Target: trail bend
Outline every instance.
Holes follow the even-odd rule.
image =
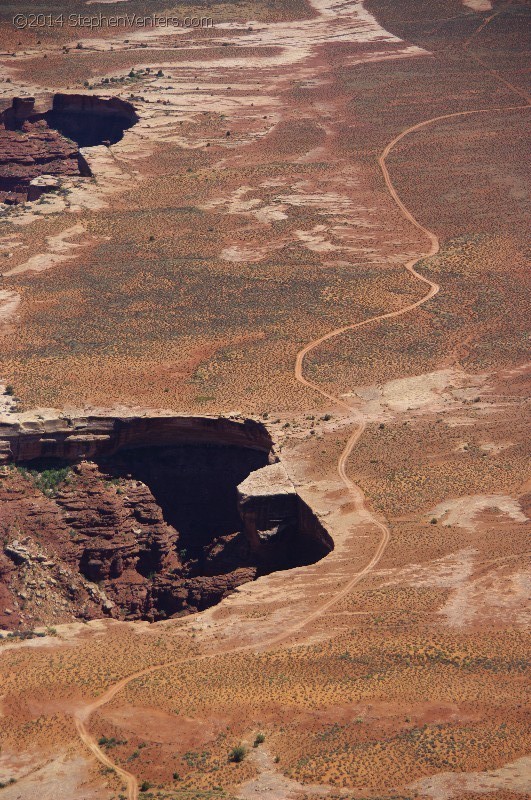
[[[345,333],[377,322],[402,316],[425,304],[439,292],[440,285],[418,272],[415,268],[420,261],[435,255],[440,251],[440,242],[438,236],[422,224],[404,204],[394,186],[387,165],[387,159],[397,144],[407,136],[425,127],[444,120],[473,115],[525,109],[531,106],[527,105],[469,110],[441,115],[425,120],[405,129],[388,144],[379,156],[378,161],[386,186],[392,198],[406,220],[424,234],[429,243],[429,250],[405,263],[404,268],[417,280],[428,287],[428,291],[419,299],[399,309],[374,316],[361,321],[337,328],[310,342],[297,353],[294,370],[294,378],[302,385],[354,415],[356,428],[349,438],[338,460],[337,471],[339,478],[352,495],[356,510],[363,512],[370,523],[380,531],[380,539],[372,557],[362,570],[357,572],[346,584],[325,602],[301,620],[261,645],[260,649],[270,647],[287,639],[321,616],[349,593],[379,562],[390,540],[390,532],[388,526],[377,518],[367,507],[364,493],[349,477],[346,470],[349,456],[366,428],[366,422],[344,399],[329,392],[304,376],[304,361],[306,356],[324,343]],[[111,687],[98,698],[75,714],[75,722],[79,737],[100,763],[116,772],[126,784],[127,800],[139,800],[139,785],[137,777],[113,762],[89,733],[87,726],[93,713],[108,703],[133,681],[158,671],[185,663],[198,662],[226,655],[258,649],[255,643],[233,647],[212,653],[179,659],[146,668],[123,678]]]

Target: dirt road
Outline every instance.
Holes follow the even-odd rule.
[[[380,541],[371,559],[362,570],[358,572],[337,592],[315,610],[300,621],[265,643],[263,647],[270,647],[282,642],[322,615],[348,594],[379,562],[390,540],[389,527],[366,508],[366,500],[362,491],[349,477],[346,471],[349,457],[365,429],[367,423],[343,399],[328,392],[304,376],[304,363],[306,356],[324,343],[349,331],[408,314],[426,303],[439,292],[440,286],[414,269],[420,261],[439,253],[440,243],[436,234],[424,226],[403,203],[394,186],[387,165],[387,158],[400,141],[425,127],[441,121],[479,114],[489,114],[530,108],[529,97],[496,73],[498,79],[527,101],[525,105],[463,111],[441,115],[428,119],[407,128],[390,141],[381,154],[378,161],[386,186],[393,200],[406,220],[420,231],[429,242],[429,249],[403,265],[412,277],[428,287],[428,291],[418,300],[400,309],[371,317],[365,320],[335,329],[310,342],[297,353],[294,371],[295,378],[299,383],[354,415],[356,428],[349,438],[338,460],[337,471],[340,479],[351,494],[356,510],[364,512],[366,517],[381,533]],[[75,723],[80,739],[103,765],[114,770],[124,781],[127,793],[127,800],[139,800],[139,785],[136,776],[114,763],[89,733],[87,726],[93,713],[110,701],[134,680],[164,669],[195,661],[256,649],[256,645],[248,644],[210,654],[168,662],[150,667],[127,676],[115,684],[93,702],[76,713]]]

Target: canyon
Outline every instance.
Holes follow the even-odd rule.
[[[34,97],[15,97],[10,105],[0,113],[0,203],[15,205],[27,200],[34,201],[46,192],[59,190],[59,176],[75,176],[92,177],[92,172],[80,148],[114,144],[122,138],[124,131],[136,123],[138,118],[133,106],[128,102],[115,97],[107,98],[77,94],[58,93],[53,96],[50,108],[36,109]]]
[[[3,464],[0,486],[0,587],[0,626],[17,631],[41,625],[106,616],[118,619],[155,621],[209,608],[244,583],[274,571],[315,562],[333,548],[330,536],[297,493],[277,455],[265,426],[252,420],[171,416],[62,418],[0,424],[0,458]]]

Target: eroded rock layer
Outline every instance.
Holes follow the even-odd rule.
[[[5,110],[1,116],[0,135],[0,201],[12,204],[37,199],[42,192],[54,188],[53,177],[58,176],[66,176],[79,175],[90,176],[91,172],[76,143],[65,137],[58,131],[49,126],[44,114],[34,113],[34,98],[15,98],[11,107]],[[48,183],[41,181],[44,175],[50,179]]]
[[[60,419],[2,426],[3,465],[0,469],[0,627],[20,630],[79,618],[90,619],[106,615],[119,619],[160,619],[201,610],[215,604],[241,584],[269,572],[313,562],[333,549],[331,539],[311,512],[303,504],[280,463],[272,463],[271,441],[265,427],[253,421],[190,417],[95,417],[86,419]]]
[[[78,94],[56,94],[53,99],[52,108],[45,111],[36,111],[34,98],[14,98],[12,105],[0,113],[0,202],[11,204],[38,199],[44,192],[53,190],[56,186],[55,179],[60,176],[91,176],[91,171],[79,148],[103,144],[113,144],[122,138],[124,130],[135,124],[139,120],[132,105],[117,98],[107,98]]]

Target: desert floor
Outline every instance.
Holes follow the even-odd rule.
[[[335,551],[315,565],[261,577],[207,612],[154,625],[101,621],[61,626],[43,639],[0,641],[0,796],[6,800],[178,798],[457,798],[523,798],[531,786],[526,700],[529,575],[526,564],[531,486],[525,440],[529,379],[524,231],[527,210],[525,139],[530,104],[523,58],[526,2],[387,0],[252,1],[215,5],[213,29],[107,31],[60,28],[12,33],[10,2],[0,13],[0,98],[5,108],[15,94],[34,94],[41,103],[57,90],[113,94],[133,101],[141,119],[117,145],[86,150],[95,178],[65,180],[59,193],[0,213],[0,377],[15,387],[21,413],[40,407],[96,409],[122,406],[222,414],[237,410],[266,422],[298,491],[322,519],[335,541]],[[240,764],[229,761],[229,750],[242,743],[249,752]],[[142,10],[143,2],[131,0],[112,8]],[[68,9],[86,12],[86,4],[70,1]]]

